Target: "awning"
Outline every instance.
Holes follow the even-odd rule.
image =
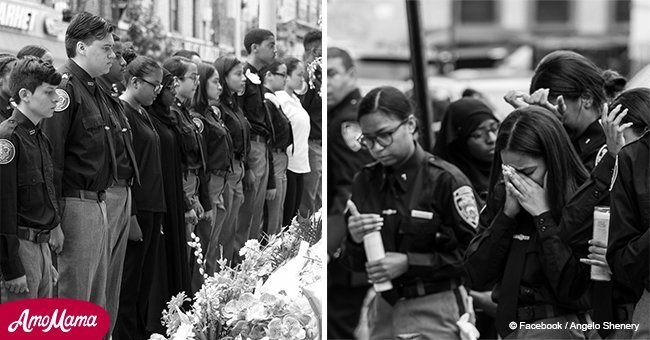
[[[45,47],[52,55],[54,59],[54,66],[59,67],[68,59],[65,50],[65,46],[64,42],[60,41],[53,37],[52,39],[45,38],[22,34],[15,32],[0,30],[0,52],[5,53],[9,53],[16,55],[24,46],[31,45],[39,45]]]

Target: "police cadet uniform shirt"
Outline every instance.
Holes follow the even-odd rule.
[[[264,100],[265,107],[268,111],[271,118],[274,131],[274,137],[270,144],[273,151],[281,152],[285,152],[287,147],[293,144],[293,136],[291,124],[288,118],[281,107],[280,102],[273,92],[267,88],[263,86]]]
[[[11,115],[13,111],[13,106],[11,105],[10,98],[4,94],[5,93],[0,92],[0,122],[9,118]]]
[[[204,156],[202,136],[198,126],[194,122],[189,111],[183,103],[176,97],[170,109],[172,112],[178,119],[178,123],[177,127],[179,131],[181,147],[183,155],[183,171],[186,172],[191,169],[196,170],[203,168],[205,169],[205,160]]]
[[[381,234],[385,250],[389,252],[398,252],[406,254],[408,258],[408,270],[402,275],[392,280],[394,293],[388,292],[382,293],[385,298],[396,293],[401,297],[411,298],[453,289],[450,282],[460,285],[464,275],[463,262],[464,252],[475,234],[475,230],[478,224],[479,214],[475,193],[465,175],[453,165],[424,151],[420,145],[416,144],[415,152],[400,168],[386,167],[379,163],[368,165],[359,172],[353,182],[351,199],[356,205],[360,213],[369,213],[380,214],[383,218]],[[348,234],[341,259],[346,266],[355,271],[365,271],[366,256],[363,245],[355,243]],[[402,295],[406,290],[417,291],[419,287],[423,287],[417,296]],[[439,286],[431,291],[426,290],[432,286]]]
[[[593,170],[597,163],[607,151],[606,146],[606,138],[599,119],[590,124],[587,128],[581,135],[576,138],[572,138],[572,142],[583,164],[590,173]]]
[[[140,211],[157,212],[166,212],[166,207],[161,166],[161,161],[160,138],[147,112],[141,108],[135,108],[125,101],[121,101],[124,107],[124,112],[130,123],[134,132],[134,150],[140,169],[144,175],[141,179],[140,183],[133,186],[133,208],[134,212]]]
[[[646,132],[640,139],[622,148],[618,155],[611,193],[611,211],[607,260],[613,273],[613,277],[619,277],[627,282],[634,284],[635,289],[644,289],[650,291],[649,282],[650,232],[650,132]]]
[[[263,104],[264,98],[259,71],[252,65],[245,63],[243,69],[246,78],[245,89],[243,94],[237,98],[243,112],[251,125],[251,132],[252,136],[259,136],[267,138],[272,135],[272,129],[271,120]]]
[[[58,208],[55,195],[53,166],[50,153],[51,147],[48,140],[39,127],[34,124],[16,108],[11,117],[0,124],[0,192],[0,233],[4,241],[0,249],[0,262],[5,280],[11,280],[23,276],[25,272],[19,257],[19,240],[17,234],[18,227],[25,227],[44,230],[51,230],[59,224]]]
[[[57,189],[57,196],[65,195],[65,190],[86,190],[98,192],[106,190],[117,176],[117,166],[115,156],[114,138],[111,130],[109,114],[110,108],[102,91],[91,76],[70,58],[58,71],[63,75],[63,79],[56,91],[59,97],[54,116],[42,121],[43,130],[52,142],[55,180],[55,185]]]
[[[96,79],[98,84],[106,96],[108,105],[110,109],[109,114],[112,130],[115,142],[115,148],[117,167],[118,179],[130,181],[134,179],[135,183],[139,182],[139,171],[133,148],[133,134],[129,121],[124,114],[124,108],[119,96],[120,95],[116,86],[108,82],[102,77]]]
[[[245,161],[249,151],[250,151],[250,136],[251,126],[248,120],[238,106],[238,103],[231,97],[221,101],[218,107],[220,109],[222,118],[230,133],[233,143],[233,147],[234,159],[241,161]]]
[[[228,129],[222,119],[221,111],[216,106],[209,106],[203,115],[195,111],[191,111],[193,121],[203,136],[206,165],[206,173],[224,176],[232,170],[233,146],[233,142]]]
[[[505,336],[503,328],[499,329],[499,311],[503,309],[503,315],[513,317],[507,321],[519,321],[532,322],[541,319],[588,310],[589,306],[588,294],[575,299],[569,298],[587,290],[587,286],[583,286],[578,292],[570,292],[571,282],[561,282],[575,273],[566,271],[566,263],[555,263],[554,258],[565,262],[572,255],[565,245],[564,230],[553,226],[553,216],[547,213],[534,217],[523,210],[513,218],[508,217],[502,210],[506,196],[504,183],[502,178],[495,186],[493,198],[488,196],[487,204],[480,216],[478,234],[467,249],[466,256],[466,268],[470,278],[470,287],[478,291],[493,290],[492,297],[499,305],[497,312],[497,328],[502,336]],[[593,214],[593,206],[587,211],[580,211],[580,207],[572,207],[577,213],[574,219],[569,219],[566,223],[576,223],[587,214]],[[582,249],[585,257],[589,250]],[[593,194],[585,191],[582,196]],[[576,204],[583,204],[578,200]]]

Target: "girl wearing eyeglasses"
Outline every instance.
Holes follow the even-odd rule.
[[[405,95],[394,87],[380,87],[372,90],[363,98],[359,106],[358,117],[362,132],[358,140],[377,161],[361,170],[354,179],[349,205],[351,214],[348,219],[348,235],[341,259],[350,270],[367,274],[370,283],[392,282],[393,289],[376,295],[370,305],[368,318],[371,339],[399,338],[460,339],[459,327],[456,323],[468,309],[468,296],[463,284],[463,255],[475,232],[479,215],[476,196],[467,177],[455,166],[424,151],[414,135],[418,127],[413,108]],[[365,235],[379,230],[387,256],[377,261],[367,262],[363,243]]]
[[[433,153],[458,167],[469,179],[482,200],[486,199],[491,164],[494,152],[497,131],[499,123],[490,108],[480,100],[471,98],[463,98],[450,104],[445,113],[441,129],[437,137]]]
[[[133,133],[133,143],[135,158],[141,175],[139,183],[134,183],[132,209],[135,213],[131,221],[122,277],[122,286],[115,336],[130,334],[146,335],[142,322],[138,322],[138,311],[144,309],[148,304],[152,282],[157,273],[158,244],[160,239],[162,225],[166,208],[163,185],[160,140],[149,114],[143,107],[151,105],[162,87],[162,69],[153,59],[143,56],[138,56],[127,64],[127,88],[120,98]]]
[[[291,124],[287,116],[282,109],[281,104],[275,92],[284,90],[287,79],[287,66],[276,60],[260,69],[260,74],[262,77],[264,101],[265,107],[270,117],[272,124],[272,135],[270,148],[271,152],[271,156],[269,161],[272,167],[270,172],[274,176],[270,176],[268,181],[266,198],[267,202],[267,234],[271,235],[279,232],[282,227],[283,208],[287,191],[287,171],[288,161],[287,148],[293,144],[293,136]]]
[[[205,218],[211,220],[212,214],[212,204],[207,197],[199,195],[200,182],[199,177],[205,169],[206,164],[204,156],[202,135],[198,125],[193,122],[188,106],[191,101],[198,85],[199,78],[197,66],[187,58],[175,56],[164,61],[163,67],[179,79],[179,85],[176,91],[176,98],[170,109],[176,116],[179,122],[178,127],[181,137],[180,141],[183,156],[184,186],[186,206],[185,214],[187,239],[194,230],[199,218]]]

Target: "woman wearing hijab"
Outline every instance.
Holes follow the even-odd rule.
[[[494,153],[496,134],[499,124],[491,109],[482,101],[472,98],[463,98],[450,104],[446,111],[433,153],[458,167],[469,179],[482,200],[485,200],[488,190],[488,184],[491,164]]]

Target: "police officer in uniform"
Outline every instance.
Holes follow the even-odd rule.
[[[349,54],[341,48],[329,47],[328,52],[327,73],[328,77],[327,90],[328,120],[328,200],[327,204],[328,222],[328,233],[327,238],[330,261],[328,265],[328,337],[335,339],[349,339],[354,337],[354,332],[359,322],[360,314],[364,298],[369,287],[365,273],[351,273],[344,269],[339,259],[341,245],[347,230],[344,218],[344,210],[349,197],[353,176],[365,165],[372,162],[372,158],[367,151],[362,149],[355,139],[361,132],[357,120],[357,110],[361,95],[356,83],[356,70]]]
[[[59,229],[59,217],[53,179],[53,168],[49,141],[38,125],[41,120],[52,116],[57,102],[56,87],[61,82],[61,76],[52,66],[32,57],[27,57],[17,62],[11,74],[11,92],[17,104],[11,117],[0,124],[0,216],[0,263],[3,275],[2,292],[2,300],[6,302],[29,298],[46,298],[52,296],[53,270],[50,249],[48,242],[52,243],[52,250],[59,252],[63,239],[50,239],[50,233],[54,228]]]
[[[275,56],[275,38],[272,32],[264,29],[253,29],[247,33],[244,39],[244,46],[249,54],[243,70],[246,78],[246,85],[243,93],[239,98],[240,107],[251,125],[251,138],[250,142],[251,148],[245,163],[244,192],[245,199],[239,213],[238,230],[236,236],[235,255],[238,251],[248,239],[257,239],[260,235],[262,226],[263,210],[269,178],[270,164],[270,151],[268,146],[274,134],[271,119],[264,105],[264,101],[261,77],[259,70],[268,63],[272,62]]]
[[[54,117],[43,121],[43,129],[53,144],[54,176],[57,195],[62,212],[61,228],[65,237],[63,248],[58,257],[58,267],[61,275],[58,287],[58,297],[89,301],[104,307],[106,302],[108,254],[108,232],[106,198],[106,190],[118,176],[114,138],[109,107],[104,93],[96,82],[96,77],[108,72],[115,57],[113,50],[112,25],[99,16],[84,12],[74,17],[67,29],[65,43],[68,60],[59,71],[65,76],[57,91],[59,99]]]
[[[10,55],[0,57],[0,122],[10,117],[13,111],[13,108],[10,101],[11,101],[10,96],[11,98],[9,83],[9,76],[14,64],[15,64],[16,58]]]
[[[362,131],[359,141],[378,162],[367,166],[357,174],[352,185],[351,214],[348,220],[349,233],[342,256],[345,264],[352,270],[365,271],[372,283],[392,282],[393,289],[378,294],[370,304],[369,319],[370,339],[382,339],[415,336],[426,338],[460,338],[460,332],[456,322],[468,309],[467,292],[462,284],[464,252],[475,233],[479,215],[476,197],[470,181],[455,166],[424,151],[414,137],[417,125],[412,106],[405,95],[394,87],[380,87],[370,91],[359,104],[359,120]],[[387,255],[381,260],[368,262],[363,245],[364,236],[379,230]]]
[[[613,275],[627,282],[635,284],[635,288],[643,290],[643,294],[637,303],[632,316],[632,323],[640,325],[640,329],[632,335],[632,339],[646,339],[650,337],[650,330],[648,326],[648,319],[650,315],[650,289],[649,282],[650,262],[650,238],[649,234],[650,214],[650,132],[646,132],[640,139],[624,147],[618,155],[611,193],[610,231],[607,253],[607,259]]]

